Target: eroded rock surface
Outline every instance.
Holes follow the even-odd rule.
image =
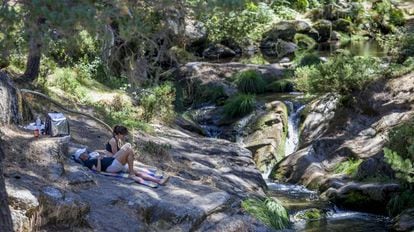
[[[375,183],[367,191],[363,183],[349,183],[350,176],[334,173],[340,163],[351,160],[362,160],[361,168],[356,171],[356,177],[360,179],[377,174],[377,170],[382,170],[380,174],[392,177],[392,171],[383,161],[383,147],[386,142],[388,131],[393,127],[414,117],[414,74],[412,73],[401,77],[386,81],[380,80],[372,84],[355,98],[351,105],[346,107],[338,105],[339,99],[333,95],[325,95],[311,105],[303,125],[301,136],[301,149],[287,157],[278,164],[271,176],[290,182],[304,184],[312,188],[317,188],[322,191],[330,189],[328,196],[351,207],[361,210],[365,210],[362,201],[379,203],[385,205],[392,193],[400,191],[396,186],[387,184]]]
[[[31,134],[12,128],[8,129],[5,137],[6,157],[6,179],[16,231],[28,231],[35,228],[47,230],[112,231],[238,231],[242,228],[251,231],[272,231],[243,211],[240,205],[242,199],[253,196],[264,196],[265,183],[260,173],[255,167],[250,151],[228,141],[198,137],[179,130],[156,126],[155,135],[137,134],[136,141],[140,147],[163,147],[163,153],[157,152],[148,154],[140,160],[167,172],[171,177],[166,186],[151,188],[137,184],[129,179],[120,179],[96,174],[69,159],[69,154],[79,146],[64,138],[46,138],[34,139]],[[21,151],[13,146],[14,139],[19,139],[21,144],[29,155],[22,155]]]

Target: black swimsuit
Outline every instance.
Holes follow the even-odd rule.
[[[110,152],[111,154],[112,152],[112,147],[110,143],[109,144],[109,140],[108,143],[106,145],[106,150]],[[120,149],[118,145],[118,142],[117,144],[117,148],[118,152]],[[116,140],[114,141],[117,141],[115,137],[112,137]]]

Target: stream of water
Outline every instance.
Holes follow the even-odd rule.
[[[342,232],[348,232],[352,227],[352,232],[360,232],[373,231],[377,232],[388,231],[388,218],[379,215],[343,210],[339,209],[334,205],[329,202],[320,199],[318,193],[307,189],[303,186],[291,184],[273,182],[267,179],[269,173],[265,173],[264,176],[269,189],[268,196],[273,197],[281,201],[288,211],[293,223],[292,228],[294,231],[313,232],[327,231]],[[296,101],[284,100],[289,112],[288,121],[288,134],[286,139],[285,152],[286,157],[297,150],[299,142],[299,134],[300,114],[306,105]],[[297,215],[303,215],[307,211],[316,209],[320,210],[324,215],[319,219],[309,220],[300,219]]]
[[[320,199],[318,192],[312,191],[307,189],[303,186],[276,182],[269,180],[268,177],[272,168],[270,167],[266,173],[262,174],[268,186],[268,196],[279,200],[288,211],[292,222],[291,231],[314,232],[343,232],[349,232],[350,228],[354,232],[363,232],[370,231],[381,232],[389,231],[389,219],[383,216],[359,212],[338,209],[335,205],[325,200]],[[285,95],[282,98],[288,109],[288,132],[285,147],[285,156],[291,155],[297,150],[299,142],[299,133],[300,115],[306,105],[301,100],[301,95],[297,93]],[[209,137],[218,138],[222,132],[221,128],[217,126],[215,112],[216,106],[205,106],[195,110],[194,114],[201,126]],[[243,139],[243,131],[246,126],[254,116],[254,112],[239,120],[234,128],[237,133],[236,141],[242,145]],[[301,219],[301,215],[305,214],[307,211],[316,209],[322,212],[322,217],[318,219],[308,220]],[[275,99],[269,99],[270,102]]]
[[[285,101],[285,103],[288,108],[289,115],[288,116],[288,132],[285,147],[285,156],[287,156],[293,153],[297,149],[299,142],[299,131],[300,115],[302,111],[305,107],[305,105],[299,102]]]
[[[282,202],[282,203],[288,211],[292,222],[293,222],[291,229],[295,231],[308,232],[348,232],[352,229],[352,232],[382,232],[389,231],[389,219],[383,216],[360,212],[351,211],[338,209],[337,207],[329,202],[320,199],[318,193],[307,189],[304,186],[281,183],[268,182],[268,196],[273,197]],[[301,219],[296,217],[311,209],[318,209],[325,214],[320,219],[308,220]]]

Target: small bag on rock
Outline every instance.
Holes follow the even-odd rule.
[[[52,137],[69,135],[70,134],[69,123],[66,117],[61,113],[56,112],[54,113],[48,113],[46,116],[45,128],[45,132],[47,135],[51,135]]]

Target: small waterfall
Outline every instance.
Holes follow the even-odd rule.
[[[213,138],[217,138],[222,134],[222,130],[216,125],[216,121],[218,121],[219,117],[214,115],[214,111],[218,108],[216,106],[212,105],[205,105],[207,106],[202,106],[202,107],[195,110],[194,111],[194,115],[196,120],[207,135],[207,137]]]
[[[289,113],[288,120],[288,132],[285,145],[285,156],[287,156],[291,154],[296,151],[299,141],[299,132],[300,114],[301,112],[305,107],[306,106],[298,102],[285,101],[285,103],[288,108]]]

